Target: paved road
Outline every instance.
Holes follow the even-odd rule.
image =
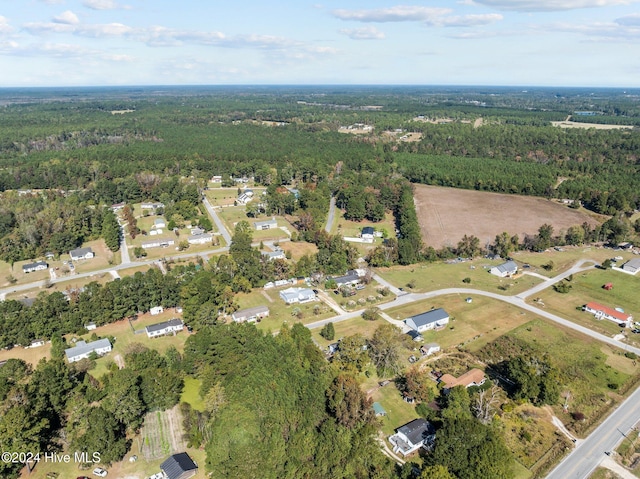
[[[591,260],[580,260],[573,267],[566,271],[537,285],[522,293],[515,295],[519,298],[524,299],[552,286],[554,284],[572,275],[595,268],[596,263]]]
[[[372,277],[373,279],[383,286],[388,288],[391,292],[397,296],[403,295],[407,293],[405,293],[375,273]]]
[[[207,198],[203,199],[203,203],[208,212],[214,221],[218,230],[223,237],[225,241],[227,246],[231,244],[231,236],[229,232],[224,224],[218,216],[215,210],[212,206]]]
[[[126,243],[125,232],[125,228],[124,224],[120,224],[121,235],[120,242],[121,260],[121,264],[125,264],[130,265],[131,261],[127,244]]]
[[[332,196],[330,200],[330,206],[326,224],[324,229],[328,233],[330,233],[331,229],[334,219],[336,207],[336,204],[335,197]]]
[[[606,457],[605,452],[611,451],[624,440],[627,434],[640,418],[640,387],[622,403],[608,418],[585,439],[547,476],[547,479],[586,479],[591,473]]]

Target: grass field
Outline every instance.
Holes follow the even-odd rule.
[[[251,225],[251,230],[254,241],[275,241],[289,238],[289,236],[281,227],[287,228],[290,232],[294,230],[293,226],[280,216],[274,216],[278,224],[278,228],[258,231],[253,226],[255,222],[268,221],[273,217],[263,215],[257,218],[250,218],[246,216],[246,206],[238,206],[236,207],[227,207],[217,211],[219,216],[225,224],[228,230],[233,234],[237,222],[246,221]]]
[[[571,282],[572,289],[567,294],[560,294],[550,288],[538,294],[535,299],[539,297],[543,302],[545,310],[556,313],[563,317],[610,336],[619,333],[621,329],[617,323],[607,320],[596,320],[594,316],[590,314],[577,309],[590,301],[594,301],[613,308],[620,307],[635,318],[640,320],[640,277],[632,276],[616,271],[595,269],[574,276]],[[629,343],[640,345],[640,338],[626,330]],[[613,289],[608,291],[602,288],[603,285],[610,282],[614,284]]]
[[[599,264],[606,260],[618,255],[624,257],[620,264],[634,257],[633,253],[616,251],[607,248],[591,246],[564,246],[560,252],[552,249],[542,253],[537,253],[524,251],[520,251],[512,253],[513,259],[520,263],[527,263],[531,265],[533,270],[540,274],[548,276],[554,276],[572,267],[577,261],[589,259]],[[548,264],[551,260],[553,263],[553,267],[549,272],[540,267],[544,264]]]
[[[425,242],[436,249],[447,246],[455,247],[464,235],[474,235],[479,238],[482,246],[495,241],[495,236],[505,231],[511,235],[518,234],[521,240],[528,234],[536,234],[539,227],[545,223],[551,224],[557,232],[574,225],[580,225],[586,222],[594,226],[598,221],[586,214],[551,201],[541,198],[423,185],[415,185],[414,195],[418,217]]]
[[[543,280],[532,276],[522,275],[515,278],[500,278],[489,273],[490,268],[503,262],[501,261],[494,261],[482,258],[478,258],[473,260],[460,263],[450,264],[440,262],[428,264],[422,264],[407,266],[396,266],[389,268],[378,268],[377,273],[383,278],[395,286],[414,292],[424,292],[453,287],[467,287],[505,294],[517,294],[538,284]],[[470,278],[471,282],[466,284],[461,281],[466,278]],[[530,271],[538,272],[537,268],[531,268]],[[412,288],[408,287],[410,283],[414,284]]]
[[[104,284],[114,279],[112,275],[108,273],[102,273],[98,274],[95,274],[88,277],[73,279],[74,276],[70,276],[68,280],[54,283],[49,287],[40,287],[13,293],[9,293],[6,295],[6,299],[13,299],[17,300],[25,298],[35,298],[39,294],[45,292],[48,294],[58,291],[64,291],[70,289],[78,289],[92,282],[97,282],[101,284]]]
[[[200,388],[202,384],[201,380],[194,378],[190,376],[184,377],[184,386],[182,394],[179,402],[185,402],[191,405],[192,408],[199,411],[204,411],[205,407],[203,399],[200,395]]]
[[[286,252],[290,252],[292,260],[299,260],[302,256],[307,255],[314,255],[319,250],[315,244],[303,242],[282,242],[279,247]]]

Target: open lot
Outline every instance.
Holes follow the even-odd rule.
[[[282,228],[286,228],[289,232],[294,231],[294,227],[282,217],[278,216],[274,216],[278,224],[278,228],[257,231],[253,225],[256,222],[271,220],[272,216],[261,215],[257,218],[250,218],[246,216],[246,206],[231,207],[223,208],[217,211],[219,216],[225,224],[228,230],[233,234],[237,222],[246,221],[251,225],[251,230],[254,241],[275,241],[284,239],[288,239],[290,235],[285,232]]]
[[[97,282],[101,284],[104,284],[113,280],[114,278],[110,273],[99,273],[86,277],[73,279],[73,275],[69,276],[68,280],[51,284],[49,288],[43,287],[35,288],[18,292],[8,293],[5,299],[13,299],[18,300],[26,298],[34,298],[42,292],[49,294],[53,292],[79,289],[92,282]]]
[[[604,124],[591,123],[581,122],[568,121],[551,121],[552,126],[563,128],[569,128],[592,129],[605,130],[622,129],[626,129],[631,130],[635,128],[633,125],[626,125]]]
[[[471,295],[472,303],[465,302],[467,295],[449,295],[392,309],[385,311],[394,319],[403,320],[413,315],[428,311],[433,307],[438,308],[443,308],[450,314],[450,321],[447,326],[439,330],[433,330],[422,333],[424,339],[422,343],[437,342],[443,350],[461,345],[471,351],[476,351],[489,342],[537,317],[533,313],[527,312],[503,302],[480,296]]]
[[[440,262],[428,264],[421,264],[406,266],[396,266],[388,268],[378,268],[377,272],[381,277],[397,287],[413,292],[424,292],[453,287],[467,287],[505,294],[517,294],[542,282],[540,278],[528,275],[520,275],[514,278],[500,278],[489,273],[489,268],[502,263],[502,261],[495,261],[482,258],[477,258],[470,261],[458,262],[451,264]],[[533,272],[540,272],[539,268],[528,268]],[[463,283],[464,278],[469,278],[471,283]]]
[[[480,239],[481,247],[494,241],[496,235],[506,231],[511,235],[518,234],[521,240],[527,234],[536,234],[539,227],[545,223],[551,224],[556,232],[574,225],[580,225],[586,222],[592,225],[599,223],[593,218],[583,213],[541,198],[422,185],[415,185],[414,196],[422,233],[425,243],[436,248],[456,245],[464,235],[474,235]]]
[[[584,246],[566,246],[562,247],[560,252],[552,248],[544,252],[540,253],[525,251],[518,251],[511,254],[512,258],[522,264],[530,264],[531,269],[529,270],[550,277],[555,276],[575,265],[580,260],[592,260],[597,264],[601,264],[605,259],[610,259],[618,255],[624,258],[620,263],[621,264],[635,256],[630,252],[615,251],[611,249],[598,246]],[[553,268],[546,270],[540,266],[548,264],[553,261]]]

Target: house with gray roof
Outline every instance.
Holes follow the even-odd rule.
[[[624,271],[635,275],[639,270],[640,272],[640,258],[633,258],[627,262],[622,266],[622,270]]]
[[[203,234],[192,235],[188,236],[188,243],[191,244],[208,244],[212,242],[213,235],[210,233],[201,233]]]
[[[84,248],[78,248],[70,251],[71,260],[75,261],[83,259],[92,259],[95,255],[91,247],[86,247]]]
[[[148,337],[151,338],[170,334],[174,334],[184,329],[184,323],[178,318],[174,318],[167,321],[150,325],[145,327],[146,332]]]
[[[240,310],[233,313],[232,316],[233,321],[238,323],[247,322],[255,322],[265,317],[268,317],[270,313],[268,306],[256,306],[256,307]]]
[[[429,330],[439,328],[448,324],[450,318],[448,313],[442,308],[436,309],[407,318],[404,322],[408,326],[419,333]]]
[[[187,479],[193,476],[197,473],[198,468],[197,464],[193,461],[187,453],[183,452],[171,456],[160,465],[160,468],[166,479]]]
[[[341,286],[355,286],[361,282],[360,276],[357,271],[353,270],[349,270],[351,271],[347,271],[347,274],[343,276],[333,278],[339,288]]]
[[[492,274],[501,277],[508,277],[512,276],[518,272],[518,268],[517,264],[513,261],[508,261],[502,264],[491,268],[489,271]]]
[[[286,255],[284,251],[282,250],[278,250],[274,251],[266,251],[261,253],[262,257],[266,259],[268,261],[272,261],[277,259],[281,259],[285,260],[286,259]]]
[[[149,241],[141,243],[141,247],[144,249],[147,249],[159,247],[166,247],[171,246],[175,244],[175,239],[171,238],[163,237],[164,238],[159,238]]]
[[[104,338],[88,343],[84,341],[78,341],[74,347],[65,350],[66,357],[69,363],[76,362],[89,357],[94,352],[100,356],[104,355],[112,350],[112,346],[108,339]]]
[[[22,268],[24,273],[28,273],[47,269],[49,265],[46,262],[42,261],[37,261],[37,262],[25,264]]]
[[[259,231],[262,230],[274,229],[278,227],[277,221],[273,218],[270,220],[254,222],[254,228]]]
[[[418,450],[419,448],[431,445],[435,439],[436,432],[434,426],[428,421],[422,418],[418,418],[404,425],[397,429],[395,434],[389,437],[389,442],[394,446],[393,451],[396,453],[400,452],[405,456]]]

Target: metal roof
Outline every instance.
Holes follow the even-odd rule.
[[[150,325],[145,328],[147,333],[152,332],[160,331],[170,327],[183,326],[183,321],[178,318],[174,318],[167,321]]]
[[[409,318],[407,318],[411,320],[415,323],[416,327],[420,327],[425,325],[443,320],[449,318],[449,314],[442,308],[438,308],[427,312],[416,315]]]

